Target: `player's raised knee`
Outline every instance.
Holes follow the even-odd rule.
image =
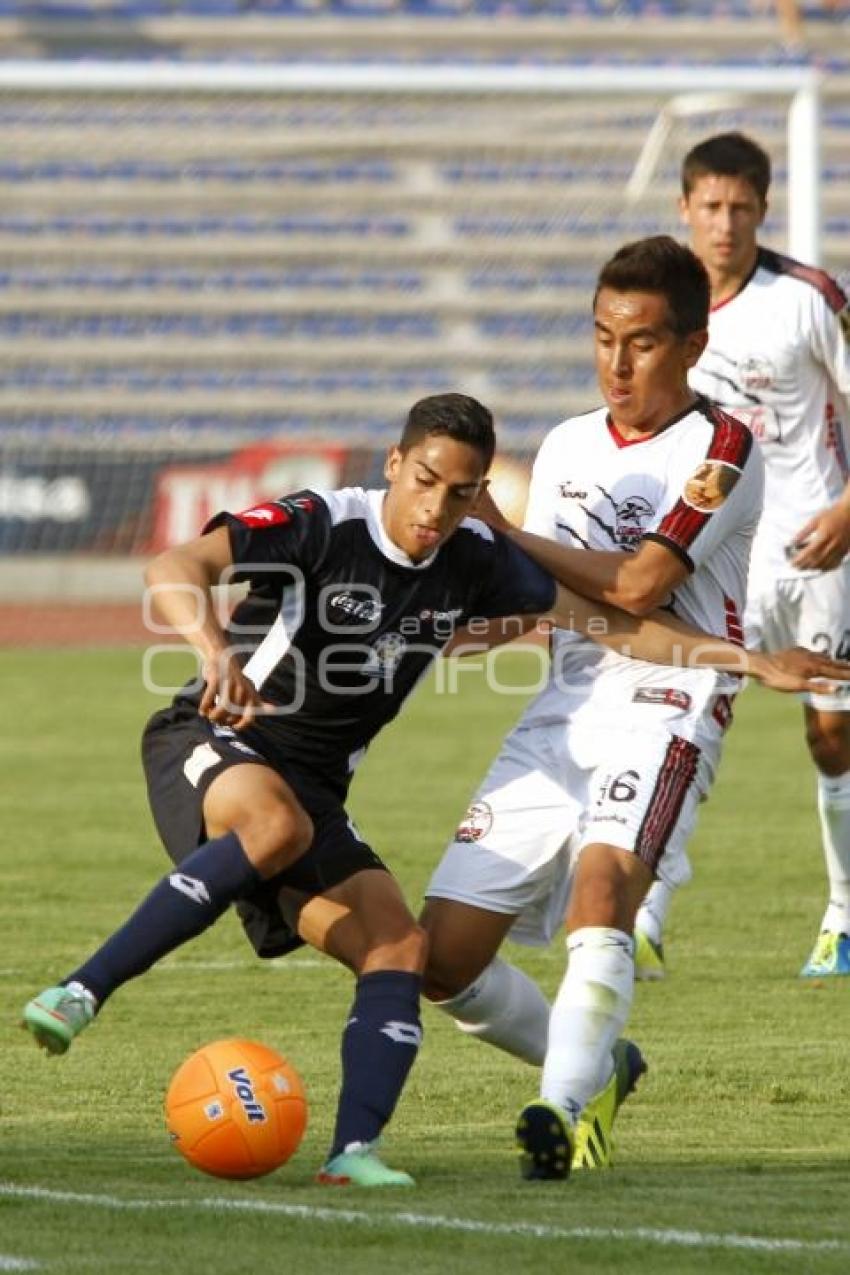
[[[309,849],[314,835],[313,822],[303,809],[276,801],[250,813],[236,828],[247,854],[261,875],[268,877],[287,868]]]

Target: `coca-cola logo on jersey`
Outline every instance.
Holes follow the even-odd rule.
[[[772,388],[775,378],[775,368],[769,359],[760,355],[749,355],[739,363],[738,370],[742,388],[750,393]]]

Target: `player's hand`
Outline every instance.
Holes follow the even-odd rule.
[[[828,571],[838,567],[850,548],[850,510],[839,503],[816,515],[796,534],[793,544],[798,549],[790,559],[792,565],[798,569]]]
[[[493,529],[507,534],[518,529],[507,519],[498,506],[490,493],[489,488],[484,487],[479,495],[473,510],[473,516],[480,519]]]
[[[783,692],[834,693],[850,682],[850,662],[838,661],[802,647],[793,647],[768,654],[749,652],[750,673],[769,688]]]
[[[199,713],[212,722],[227,726],[237,731],[244,729],[259,715],[273,711],[274,706],[263,700],[253,683],[247,678],[235,657],[225,652],[204,662],[203,671],[205,687],[199,706]]]

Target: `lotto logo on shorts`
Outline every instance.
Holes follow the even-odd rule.
[[[471,805],[456,831],[454,841],[461,843],[473,843],[478,841],[489,833],[493,825],[493,815],[492,810],[486,802],[478,802]]]

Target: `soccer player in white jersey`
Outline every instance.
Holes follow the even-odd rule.
[[[573,1165],[610,1163],[613,1114],[645,1066],[637,1047],[620,1039],[631,1005],[634,972],[632,935],[636,912],[654,877],[674,886],[688,870],[684,851],[701,798],[711,786],[738,679],[702,669],[631,663],[580,638],[555,634],[550,678],[507,739],[428,886],[423,921],[430,940],[425,992],[469,1031],[531,1062],[543,1063],[541,1096],[522,1111],[517,1130],[525,1178],[565,1178]],[[534,467],[526,526],[531,531],[511,533],[547,570],[582,593],[639,615],[661,604],[709,633],[740,641],[749,552],[762,504],[763,467],[751,430],[693,392],[687,378],[707,342],[709,279],[692,251],[663,235],[623,247],[601,270],[594,300],[595,360],[605,407],[559,424],[543,442]],[[495,955],[505,936],[532,943],[548,942],[566,915],[569,964],[551,1011],[533,982]]]
[[[710,274],[712,304],[707,348],[689,377],[692,387],[747,424],[761,444],[766,470],[764,511],[753,546],[745,621],[748,644],[769,651],[796,642],[846,660],[850,654],[850,492],[844,429],[850,422],[850,313],[846,294],[828,274],[760,246],[756,238],[767,208],[771,160],[758,144],[737,132],[707,138],[684,158],[680,214],[690,229],[692,246]],[[850,975],[850,701],[845,695],[806,695],[804,713],[806,739],[817,771],[817,794],[830,898],[811,954],[801,972],[803,976]],[[652,889],[637,919],[638,965],[650,975],[662,975],[661,929],[671,895],[663,882]]]

